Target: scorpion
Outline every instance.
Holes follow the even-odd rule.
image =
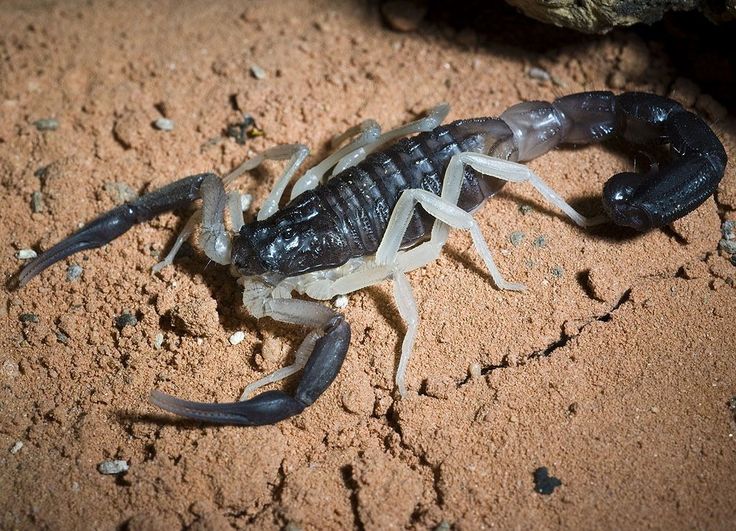
[[[136,224],[202,199],[202,203],[183,228],[168,255],[154,267],[155,272],[171,264],[180,246],[200,227],[199,242],[208,259],[230,267],[243,289],[243,304],[252,315],[306,327],[310,330],[296,350],[294,363],[246,386],[241,399],[231,403],[208,403],[183,400],[153,389],[150,402],[179,416],[211,423],[266,426],[298,414],[324,393],[337,376],[349,347],[352,332],[343,315],[319,302],[291,296],[295,293],[323,301],[390,279],[400,316],[407,324],[394,383],[402,397],[406,392],[405,376],[419,324],[417,308],[406,273],[436,260],[452,228],[467,230],[497,289],[522,290],[524,286],[504,279],[472,213],[509,182],[526,182],[579,226],[586,227],[610,220],[616,225],[643,231],[663,226],[691,212],[713,194],[724,173],[727,159],[722,143],[704,121],[671,99],[649,93],[590,91],[560,97],[551,102],[529,101],[513,105],[496,118],[470,118],[442,125],[450,106],[439,104],[417,120],[384,134],[376,121],[368,119],[334,138],[335,152],[294,181],[289,202],[279,210],[283,194],[310,151],[304,144],[277,145],[250,159],[224,177],[208,172],[185,177],[102,215],[41,254],[21,270],[15,280],[19,287],[48,267],[76,252],[106,245]],[[562,144],[586,144],[614,138],[650,156],[653,162],[645,172],[623,172],[611,177],[604,185],[602,199],[605,215],[585,218],[522,162],[531,160]],[[287,160],[286,166],[252,222],[245,224],[240,193],[225,189],[245,172],[254,169],[266,160]],[[268,390],[249,398],[259,388],[303,371],[295,391]],[[226,208],[233,226],[227,228]]]

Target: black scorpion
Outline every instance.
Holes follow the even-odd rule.
[[[203,198],[202,209],[191,218],[168,257],[154,269],[170,264],[178,248],[201,221],[200,241],[207,256],[220,264],[231,264],[240,276],[245,306],[253,315],[306,326],[312,329],[297,350],[295,363],[248,386],[238,403],[201,403],[182,400],[155,390],[150,397],[153,404],[184,417],[225,424],[256,425],[271,424],[301,412],[326,390],[338,373],[350,344],[350,328],[342,315],[319,303],[290,298],[294,291],[324,300],[391,278],[399,311],[408,325],[396,378],[397,387],[403,395],[405,373],[419,321],[412,293],[404,273],[436,259],[451,227],[468,229],[498,288],[523,289],[521,285],[506,282],[496,267],[480,230],[470,214],[508,181],[529,181],[544,197],[583,227],[606,219],[582,217],[520,161],[530,160],[562,144],[586,144],[615,138],[647,154],[655,161],[645,174],[620,172],[603,186],[603,205],[608,218],[615,224],[644,231],[670,223],[692,211],[715,191],[728,161],[723,147],[714,132],[698,117],[668,98],[642,93],[581,92],[548,102],[524,102],[507,109],[499,118],[474,118],[440,125],[448,111],[446,104],[434,108],[427,117],[382,135],[377,123],[369,119],[338,137],[338,143],[351,139],[350,143],[307,172],[293,185],[292,198],[283,209],[277,210],[283,191],[309,152],[303,144],[277,146],[248,161],[224,179],[210,173],[188,176],[98,217],[71,236],[44,252],[20,272],[16,280],[20,287],[50,265],[74,253],[104,245],[135,225]],[[238,194],[224,189],[244,171],[252,169],[266,159],[291,159],[254,222],[244,223]],[[304,369],[294,396],[279,390],[266,391],[248,400],[251,391]],[[226,206],[232,218],[234,237],[225,226]],[[320,185],[326,172],[334,168],[331,179]],[[417,133],[378,150],[384,143]]]

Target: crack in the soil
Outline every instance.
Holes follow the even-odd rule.
[[[563,329],[559,339],[552,342],[544,348],[531,352],[522,359],[527,360],[532,360],[553,355],[555,351],[565,347],[570,341],[578,337],[587,328],[594,322],[606,322],[610,321],[614,312],[630,299],[632,288],[629,287],[607,313],[591,317],[575,334],[566,334]],[[496,370],[511,368],[512,366],[509,362],[505,360],[498,364],[489,364],[481,368],[481,375],[486,375]],[[468,383],[473,377],[469,375],[455,385],[458,389]]]
[[[353,515],[353,527],[361,531],[364,531],[365,526],[360,516],[358,501],[358,484],[354,476],[354,470],[353,465],[347,464],[340,468],[344,485],[350,493],[350,503]]]

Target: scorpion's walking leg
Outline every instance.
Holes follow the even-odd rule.
[[[205,403],[182,400],[157,390],[151,393],[151,402],[168,411],[189,418],[225,424],[250,425],[272,424],[300,413],[320,396],[334,380],[342,365],[350,342],[350,329],[343,316],[318,303],[291,299],[270,299],[264,303],[264,313],[279,321],[306,326],[313,329],[297,351],[297,369],[286,368],[292,373],[303,367],[304,371],[294,397],[280,390],[266,391],[251,399],[230,403]],[[247,388],[244,396],[260,386],[271,382],[268,377]],[[274,381],[281,378],[284,374],[278,374]]]
[[[270,148],[243,163],[230,173],[222,178],[223,187],[233,182],[247,171],[253,170],[266,160],[280,160],[291,159],[284,172],[278,180],[268,198],[264,201],[264,205],[258,215],[267,217],[277,210],[279,201],[287,184],[309,153],[308,147],[300,144],[286,144]],[[175,241],[165,258],[153,267],[153,271],[157,272],[172,264],[183,243],[191,237],[202,218],[202,210],[197,210],[189,219]],[[240,201],[240,193],[231,191],[228,198],[228,204],[233,226],[233,230],[237,232],[244,223]]]
[[[270,148],[243,163],[230,174],[223,179],[225,185],[229,184],[239,177],[242,173],[255,169],[266,160],[290,160],[281,176],[277,179],[272,190],[259,211],[257,216],[258,220],[266,219],[278,210],[279,203],[286,187],[303,162],[309,154],[309,150],[307,146],[300,144],[286,144]]]
[[[370,119],[362,122],[356,126],[350,128],[342,134],[333,139],[332,144],[335,145],[340,143],[349,138],[359,135],[357,138],[345,146],[339,149],[311,168],[295,182],[291,192],[291,199],[299,195],[303,192],[315,188],[322,180],[325,174],[345,157],[350,155],[357,150],[373,143],[380,137],[381,130],[380,125],[374,120]]]
[[[412,134],[431,130],[440,125],[449,112],[449,105],[443,103],[430,109],[424,117],[382,134],[377,123],[372,120],[367,120],[356,126],[352,127],[332,140],[332,146],[339,146],[342,142],[359,134],[358,138],[328,157],[319,164],[305,173],[293,186],[291,198],[295,197],[307,190],[312,189],[318,185],[327,171],[334,166],[332,173],[333,176],[363,160],[368,154],[374,151],[382,145],[398,138]]]
[[[354,165],[361,161],[370,153],[374,151],[380,146],[399,138],[417,133],[429,131],[439,126],[444,120],[449,112],[450,106],[444,102],[426,111],[426,116],[381,134],[373,143],[362,147],[345,156],[335,167],[332,174],[336,175],[345,169]],[[339,144],[345,135],[340,135],[332,141]]]

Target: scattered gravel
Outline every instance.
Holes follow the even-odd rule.
[[[551,81],[551,76],[545,69],[538,67],[532,67],[528,69],[527,73],[530,78],[541,81]]]
[[[43,196],[42,192],[38,191],[33,191],[31,198],[31,208],[33,213],[38,213],[43,212],[44,208]]]
[[[119,474],[125,472],[129,469],[129,463],[125,460],[115,460],[111,459],[100,462],[97,467],[98,471],[102,474],[109,475],[114,475]]]
[[[157,333],[154,339],[153,344],[154,349],[159,350],[162,346],[164,342],[164,334],[160,332],[158,333]]]
[[[521,231],[513,231],[509,236],[509,240],[513,246],[518,246],[522,243],[525,238],[525,233]]]
[[[71,282],[76,280],[82,275],[83,271],[83,267],[76,263],[69,265],[66,276],[67,280]]]
[[[32,249],[24,249],[17,251],[15,254],[16,258],[20,260],[27,260],[32,259],[37,257],[37,252]]]
[[[334,299],[333,304],[336,308],[340,308],[341,309],[347,307],[347,306],[349,302],[349,298],[345,295],[339,295]]]
[[[174,121],[170,119],[161,117],[157,119],[154,123],[154,127],[159,130],[168,132],[174,130]]]
[[[241,343],[245,338],[245,333],[242,331],[237,331],[230,336],[229,339],[230,344],[235,345],[237,345]]]
[[[267,74],[265,70],[261,67],[258,65],[254,64],[250,67],[250,71],[254,78],[259,79],[257,80],[262,80],[267,78]]]
[[[125,312],[115,318],[115,326],[120,330],[127,326],[136,326],[138,322],[137,318],[133,314],[129,312]]]
[[[38,323],[40,319],[38,315],[33,313],[23,313],[18,316],[21,323]]]
[[[59,121],[54,118],[43,118],[32,123],[38,131],[54,131],[58,129],[59,125]]]

